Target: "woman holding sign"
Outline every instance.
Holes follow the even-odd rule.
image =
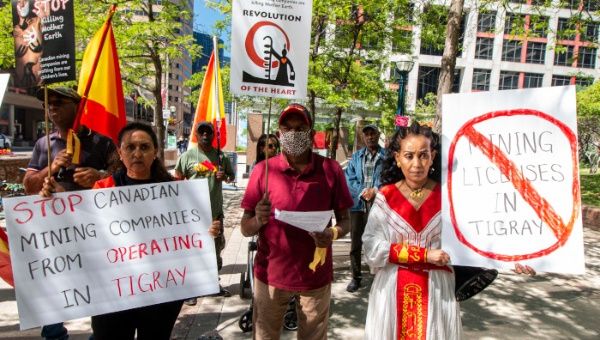
[[[364,232],[363,239],[366,261],[372,269],[377,271],[370,293],[365,334],[365,339],[462,339],[462,330],[459,305],[455,298],[454,272],[449,265],[449,255],[440,249],[441,215],[440,161],[438,155],[437,139],[430,128],[414,123],[410,127],[400,128],[391,138],[381,175],[382,187],[376,197]]]
[[[118,138],[118,152],[120,161],[113,175],[96,182],[93,188],[103,188],[172,181],[173,177],[169,174],[161,160],[157,157],[158,147],[158,140],[156,135],[149,125],[134,122],[127,125],[120,131]],[[184,302],[180,300],[105,314],[92,316],[92,325],[94,340],[111,339],[134,339],[136,332],[138,339],[163,339],[168,340],[183,303]],[[46,197],[55,192],[65,190],[51,178],[45,181],[41,194]],[[219,233],[219,222],[215,221],[208,232],[214,237]]]

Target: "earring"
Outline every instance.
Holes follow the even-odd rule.
[[[401,162],[399,161],[397,161],[396,164],[398,168],[401,168]]]
[[[431,167],[429,173],[432,174],[434,173],[435,169],[436,168]]]

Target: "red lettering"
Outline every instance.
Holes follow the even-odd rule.
[[[131,260],[136,259],[137,257],[137,249],[138,245],[131,245],[128,250],[129,254],[128,259]]]
[[[145,243],[140,243],[139,246],[139,256],[140,260],[143,256],[147,256],[148,254],[146,250],[147,250],[147,244]]]
[[[147,273],[142,273],[138,278],[138,287],[141,292],[153,291],[154,290],[152,286],[153,285],[148,285],[149,289],[145,290],[143,289],[141,281],[144,275],[150,275]]]
[[[53,211],[55,215],[62,215],[66,210],[66,205],[63,200],[64,199],[57,199],[59,198],[52,200],[52,211]],[[57,202],[61,203],[60,204],[59,206],[61,210],[61,212],[57,211]]]
[[[117,262],[118,258],[118,254],[115,248],[112,249],[108,250],[106,255],[109,262],[109,263],[113,263]],[[111,257],[111,253],[115,255]],[[111,260],[112,257],[115,260]]]
[[[47,198],[39,200],[32,202],[35,204],[39,204],[40,206],[40,210],[42,214],[42,217],[46,217],[46,202],[47,202],[53,199],[54,198]]]
[[[83,201],[82,196],[77,194],[72,194],[68,196],[69,206],[71,212],[74,212],[74,207],[79,204]]]
[[[13,209],[13,211],[21,212],[25,212],[29,215],[28,216],[25,220],[22,220],[18,218],[15,219],[16,222],[20,224],[23,224],[29,221],[30,221],[33,216],[33,212],[31,209],[25,208],[21,209],[22,204],[23,205],[27,205],[27,202],[19,202]]]
[[[164,288],[160,283],[158,280],[160,279],[160,272],[156,271],[154,272],[153,273],[153,287],[155,290],[157,285],[159,286],[157,287]]]

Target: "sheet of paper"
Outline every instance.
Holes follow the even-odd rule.
[[[321,211],[300,212],[292,211],[284,211],[276,209],[275,212],[275,219],[289,224],[309,232],[322,232],[330,221],[333,215],[333,210]]]

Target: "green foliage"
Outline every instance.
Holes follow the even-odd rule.
[[[579,117],[600,117],[600,82],[596,82],[596,83],[582,90],[577,92],[577,113]]]
[[[580,174],[581,186],[581,198],[583,204],[598,207],[600,207],[600,174],[588,174],[583,172]]]

